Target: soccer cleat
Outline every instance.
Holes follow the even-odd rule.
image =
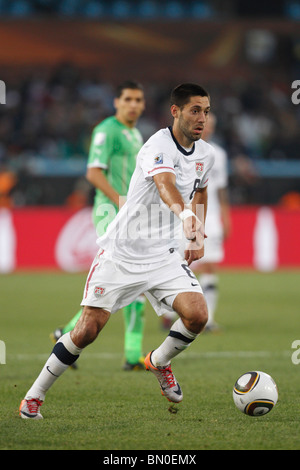
[[[178,403],[182,401],[183,395],[180,386],[177,381],[171,369],[170,365],[164,367],[160,366],[156,367],[152,365],[151,359],[152,351],[146,356],[145,361],[145,366],[147,370],[153,372],[157,379],[159,383],[161,390],[162,394],[171,402]]]
[[[123,370],[128,371],[140,371],[145,370],[144,359],[146,358],[142,357],[141,357],[138,362],[133,364],[127,361],[125,362],[123,366]]]
[[[51,340],[54,344],[59,340],[63,333],[62,334],[62,330],[61,328],[57,328],[55,331],[50,334],[50,338]]]
[[[222,333],[222,328],[216,323],[215,323],[206,324],[206,325],[204,329],[204,333],[212,333],[217,334]]]
[[[43,403],[44,402],[33,398],[28,400],[24,398],[21,402],[19,409],[19,413],[22,419],[33,419],[37,420],[39,419],[43,419],[43,417],[40,413],[40,407]]]

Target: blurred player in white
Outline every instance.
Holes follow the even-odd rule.
[[[200,260],[192,263],[191,268],[198,278],[206,300],[208,309],[208,321],[205,327],[206,331],[215,331],[219,330],[219,326],[215,321],[215,313],[218,305],[219,291],[218,286],[219,282],[218,269],[218,265],[224,258],[224,240],[230,235],[231,227],[230,208],[228,194],[228,160],[226,151],[219,145],[214,142],[213,138],[217,122],[216,116],[211,112],[202,135],[202,138],[213,146],[215,150],[215,162],[211,172],[210,183],[208,187],[208,197],[209,201],[205,226],[205,232],[208,236],[205,240],[205,252],[204,257]]]

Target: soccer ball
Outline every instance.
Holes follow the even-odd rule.
[[[261,416],[269,413],[276,404],[278,399],[278,390],[275,382],[271,376],[261,371],[251,371],[253,372],[248,372],[239,377],[234,386],[233,391],[233,399],[236,406],[240,411],[250,416]]]

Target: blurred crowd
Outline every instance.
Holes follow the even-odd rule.
[[[24,76],[13,74],[3,77],[9,85],[6,97],[6,106],[0,106],[0,164],[4,167],[9,163],[9,168],[23,177],[35,172],[33,166],[38,159],[50,162],[54,165],[57,161],[75,159],[87,159],[91,129],[105,117],[114,113],[113,100],[116,84],[103,82],[100,69],[82,70],[71,64],[62,63],[53,70],[39,70]],[[299,159],[300,137],[299,129],[300,111],[291,101],[291,89],[287,77],[274,72],[271,67],[269,74],[259,74],[251,80],[244,80],[240,77],[224,84],[220,81],[201,84],[207,87],[212,97],[212,106],[218,117],[216,140],[226,149],[233,168],[245,180],[245,184],[250,184],[256,176],[250,162],[260,159],[284,160]],[[144,114],[138,125],[145,139],[158,129],[171,123],[169,108],[169,95],[171,87],[178,83],[163,84],[151,82],[144,83],[147,107]]]
[[[38,155],[46,159],[57,159],[75,157],[86,157],[89,143],[90,133],[94,125],[107,116],[113,113],[114,84],[103,82],[100,70],[82,70],[71,64],[62,64],[54,70],[39,71],[25,77],[10,76],[5,106],[0,107],[0,160],[8,159],[12,161],[25,158],[29,155]],[[270,77],[261,75],[252,80],[234,79],[229,83],[216,82],[204,83],[212,96],[212,105],[218,117],[218,138],[225,147],[230,155],[243,152],[252,158],[277,159],[299,159],[300,137],[299,129],[300,111],[291,101],[291,84],[283,77]],[[145,88],[147,107],[139,126],[145,139],[154,131],[170,122],[168,103],[170,90],[171,84],[151,83],[143,83]]]

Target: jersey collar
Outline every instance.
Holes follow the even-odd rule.
[[[195,142],[193,145],[192,149],[190,151],[186,151],[178,142],[175,137],[172,130],[172,126],[168,126],[168,130],[169,129],[173,140],[176,145],[177,149],[183,154],[187,156],[192,155],[194,153],[195,147]]]

